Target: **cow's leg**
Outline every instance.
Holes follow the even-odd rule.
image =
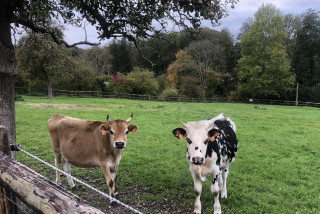
[[[107,162],[103,162],[105,163],[101,163],[101,167],[103,171],[107,184],[109,188],[109,192],[110,196],[114,198],[115,196],[115,182],[112,177],[110,170],[110,167],[109,167]],[[110,200],[112,201],[110,201],[112,205],[117,205],[113,202],[115,201]]]
[[[214,214],[221,214],[221,206],[219,200],[219,189],[218,180],[221,175],[220,174],[220,170],[218,171],[216,172],[218,173],[214,173],[213,176],[213,180],[211,186],[211,191],[214,197]]]
[[[65,160],[63,160],[63,168],[64,170],[67,174],[71,175],[71,171],[69,162]],[[72,188],[76,186],[75,185],[73,179],[71,177],[67,176],[69,186]]]
[[[195,174],[192,173],[192,175],[194,182],[194,189],[196,197],[194,207],[194,213],[197,214],[201,214],[201,200],[200,200],[202,189],[202,182],[199,176]]]
[[[223,185],[221,193],[221,198],[227,198],[227,190],[226,185],[227,179],[229,172],[228,166],[227,168],[223,169],[222,171],[222,175]]]
[[[59,169],[60,169],[61,159],[61,153],[59,152],[54,152],[55,158],[55,167]],[[60,172],[56,170],[56,184],[61,185],[60,174]]]
[[[117,177],[117,169],[116,171],[112,171],[111,173],[111,177],[114,183],[113,182],[114,193],[114,197],[117,198],[118,198],[118,194],[116,186],[118,185],[116,185]]]

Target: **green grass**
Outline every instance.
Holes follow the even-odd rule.
[[[52,100],[41,97],[23,96],[25,102],[16,102],[16,117],[17,143],[21,144],[24,149],[51,163],[54,159],[50,144],[46,123],[51,116],[56,113],[84,119],[104,121],[108,113],[112,119],[127,119],[133,111],[134,115],[132,122],[140,127],[135,134],[130,134],[127,147],[120,163],[119,172],[119,190],[130,191],[130,187],[134,186],[139,188],[139,198],[146,204],[165,199],[169,201],[179,201],[177,209],[184,210],[194,202],[193,182],[185,159],[186,143],[173,137],[172,130],[177,127],[181,127],[181,122],[196,121],[210,118],[222,113],[231,118],[237,126],[237,134],[239,141],[239,150],[235,162],[231,165],[228,181],[228,198],[220,201],[224,213],[320,213],[320,109],[303,107],[265,106],[266,110],[254,108],[249,104],[213,103],[175,103],[144,101],[136,101],[121,99],[108,99],[57,97]],[[107,190],[101,169],[78,169],[72,168],[72,174],[84,180],[92,181],[95,186],[103,191]],[[104,108],[107,110],[91,110],[36,108],[25,103],[71,104],[99,108]],[[54,180],[55,174],[52,170],[43,166],[36,161],[20,153],[16,158],[30,167]],[[213,197],[210,191],[209,176],[203,187],[202,198],[203,213],[213,213]],[[153,212],[150,208],[146,208],[143,212]],[[136,199],[126,199],[123,194],[124,202]]]

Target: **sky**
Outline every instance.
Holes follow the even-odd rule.
[[[283,14],[287,14],[291,13],[295,15],[299,15],[305,12],[310,8],[316,11],[320,11],[320,0],[240,0],[239,4],[236,4],[234,9],[229,8],[229,16],[221,20],[222,24],[219,26],[212,29],[220,30],[224,28],[228,28],[235,38],[239,32],[242,25],[245,21],[249,17],[253,18],[255,13],[263,3],[270,3],[276,6]],[[85,34],[83,29],[78,29],[70,26],[66,27],[65,38],[68,43],[73,43],[85,40]],[[93,42],[101,42],[102,45],[106,44],[109,41],[100,41],[97,39],[98,35],[94,26],[87,26],[87,35],[88,41]],[[173,29],[178,29],[177,27]]]

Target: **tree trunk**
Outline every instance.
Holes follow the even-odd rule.
[[[53,92],[52,83],[52,79],[49,75],[47,79],[48,79],[48,99],[52,99],[53,97]]]
[[[7,8],[8,4],[10,4],[5,1],[1,3],[0,12],[0,125],[4,125],[8,130],[8,138],[10,144],[15,144],[16,138],[15,116],[14,93],[15,78],[17,73],[15,56],[14,53],[14,48],[12,44],[9,18],[10,14],[10,8]],[[15,158],[15,153],[13,153],[11,157]]]

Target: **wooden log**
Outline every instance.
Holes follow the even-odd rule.
[[[65,213],[72,214],[70,213],[93,214],[102,214],[103,212],[91,206],[89,203],[61,187],[51,182],[39,174],[4,154],[0,152],[0,182],[16,194],[15,195],[32,208],[41,213]]]
[[[15,198],[2,183],[1,181],[0,184],[0,213],[10,214],[12,213],[16,213],[17,210],[15,204],[16,200]],[[9,144],[8,136],[8,132],[5,126],[0,125],[0,152],[2,152],[9,157],[11,157],[11,152]],[[15,203],[10,203],[13,202]]]

